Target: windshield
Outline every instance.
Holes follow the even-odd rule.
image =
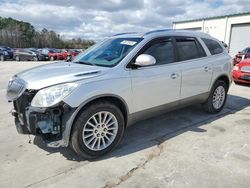
[[[103,66],[112,67],[116,65],[143,39],[141,38],[116,38],[114,39],[110,39],[106,40],[100,44],[95,46],[89,50],[88,50],[84,53],[76,57],[73,62],[76,63],[90,64],[92,65]]]

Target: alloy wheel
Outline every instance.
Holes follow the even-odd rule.
[[[112,144],[116,137],[118,130],[118,122],[115,116],[110,112],[106,111],[102,111],[97,113],[90,117],[83,127],[82,136],[83,141],[86,147],[91,150],[96,151],[100,151],[105,149]]]
[[[222,86],[218,86],[215,90],[213,96],[213,101],[212,99],[213,106],[216,110],[220,109],[223,105],[225,100],[226,92],[224,87]]]

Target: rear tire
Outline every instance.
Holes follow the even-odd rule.
[[[86,159],[91,159],[99,157],[109,152],[115,148],[120,142],[122,138],[124,133],[125,127],[124,117],[120,109],[115,105],[109,102],[105,101],[99,101],[86,107],[79,115],[75,121],[71,136],[71,146],[74,151],[80,156]]]
[[[203,105],[203,109],[207,112],[213,114],[220,112],[223,108],[225,104],[227,97],[228,88],[227,84],[223,81],[221,80],[217,80],[214,85],[210,93],[209,97],[206,102],[201,105]]]

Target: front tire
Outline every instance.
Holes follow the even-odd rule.
[[[66,59],[67,63],[68,62],[72,60],[72,56],[67,56]]]
[[[54,56],[51,56],[50,59],[50,61],[54,61],[55,57],[54,59]]]
[[[5,59],[4,55],[1,55],[0,57],[0,61],[5,61]]]
[[[109,102],[105,101],[100,101],[86,107],[79,115],[75,121],[71,136],[71,146],[74,151],[79,155],[87,159],[91,159],[99,157],[109,152],[117,146],[121,140],[123,136],[125,127],[124,117],[120,109],[115,105]]]
[[[38,57],[33,57],[33,61],[38,61],[39,60]]]
[[[17,55],[16,57],[15,55],[15,60],[18,61],[20,61],[20,57]]]
[[[203,105],[203,109],[207,112],[212,114],[219,113],[223,108],[225,104],[227,97],[228,88],[227,84],[223,81],[221,80],[217,80],[214,85],[210,93],[209,97],[205,103]]]

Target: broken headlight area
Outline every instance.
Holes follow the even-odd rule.
[[[67,120],[74,111],[71,107],[66,104],[62,102],[57,105],[58,106],[52,107],[34,107],[30,106],[32,100],[36,93],[36,92],[25,91],[18,99],[14,101],[14,109],[12,114],[15,118],[15,122],[18,133],[23,134],[30,134],[34,135],[41,136],[47,141],[57,141],[62,139],[64,130],[65,130],[65,125]]]

